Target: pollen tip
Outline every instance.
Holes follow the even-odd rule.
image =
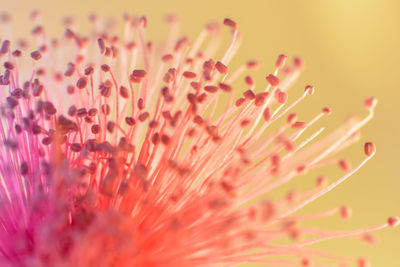
[[[275,65],[276,67],[276,68],[280,69],[284,67],[282,66],[284,66],[286,62],[287,56],[283,54],[279,55]]]
[[[296,169],[296,170],[299,175],[305,173],[306,169],[306,166],[304,165],[300,165],[302,166],[298,166]]]
[[[318,178],[317,176],[316,182],[316,186],[320,188],[327,186],[328,182],[328,181],[327,177],[323,176],[319,176]]]
[[[269,107],[268,107],[264,110],[263,114],[265,121],[268,121],[266,122],[270,121],[271,117],[271,112]]]
[[[269,74],[266,78],[266,79],[270,85],[274,87],[279,85],[279,78],[272,74]]]
[[[42,55],[40,52],[41,51],[33,51],[31,54],[32,59],[36,60],[36,61],[40,59],[41,59]]]
[[[377,103],[377,99],[375,97],[371,97],[366,99],[364,104],[366,109],[371,110],[373,110],[375,107]]]
[[[256,70],[260,67],[260,63],[258,61],[254,60],[249,60],[246,65],[248,69],[252,70]]]
[[[228,72],[229,71],[227,66],[222,63],[223,62],[218,61],[215,65],[215,67],[218,71],[219,73],[223,74],[227,74]]]
[[[223,24],[235,30],[237,30],[238,26],[236,22],[229,18],[225,18]]]
[[[347,172],[349,172],[351,168],[351,167],[348,161],[342,159],[338,161],[339,167],[340,167],[342,171]]]
[[[255,82],[253,78],[250,76],[246,76],[245,79],[245,83],[249,86],[254,86]]]
[[[294,60],[294,65],[296,69],[300,71],[304,69],[304,62],[301,58],[297,57],[295,57]]]
[[[282,104],[286,103],[288,96],[286,92],[280,91],[277,95],[277,101],[281,104]]]
[[[303,129],[307,126],[307,123],[302,121],[297,121],[295,122],[290,126],[294,129],[300,129],[298,130]]]
[[[330,115],[332,112],[331,108],[327,107],[323,107],[322,110],[323,113],[327,115]]]
[[[173,14],[166,14],[164,18],[165,22],[168,24],[175,24],[179,22],[179,19],[177,15]]]
[[[147,20],[146,16],[142,16],[142,18],[141,16],[139,20],[141,24],[145,29],[147,26]]]
[[[311,262],[308,258],[304,258],[303,260],[302,258],[301,265],[304,266],[311,266]]]
[[[315,90],[314,86],[310,85],[306,85],[305,88],[305,92],[309,95],[313,95],[315,91]]]
[[[374,144],[375,143],[370,142],[366,142],[364,145],[364,149],[365,155],[369,157],[375,154],[376,150],[376,148]]]
[[[359,267],[371,267],[370,261],[364,258],[360,258],[360,260],[359,258],[357,262],[358,266]]]
[[[346,206],[341,206],[340,209],[340,214],[343,220],[344,219],[349,219],[351,217],[352,213],[352,211],[350,207]]]
[[[399,226],[400,224],[400,218],[396,216],[391,216],[393,217],[389,217],[387,221],[387,222],[389,226],[394,228],[395,227]]]

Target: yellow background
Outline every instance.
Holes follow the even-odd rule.
[[[310,114],[324,105],[331,106],[335,114],[323,123],[336,125],[350,113],[365,114],[362,103],[365,97],[373,95],[379,99],[376,118],[363,130],[363,141],[372,140],[377,144],[377,156],[364,168],[344,184],[308,207],[304,212],[320,211],[345,203],[353,208],[354,215],[352,220],[343,222],[337,219],[316,221],[324,227],[345,228],[349,229],[379,224],[389,215],[400,214],[400,156],[400,104],[400,1],[396,0],[262,0],[222,1],[216,0],[182,1],[178,0],[158,1],[150,0],[134,1],[98,0],[94,1],[18,0],[1,0],[0,10],[13,13],[15,35],[29,32],[31,26],[26,18],[31,9],[37,8],[42,11],[44,22],[50,32],[59,36],[63,33],[58,23],[63,15],[75,15],[79,20],[81,25],[85,25],[87,13],[95,12],[105,16],[119,17],[124,12],[148,15],[151,37],[157,38],[163,15],[171,12],[180,16],[182,32],[192,37],[199,32],[204,23],[212,19],[221,21],[226,17],[231,17],[239,23],[243,39],[243,44],[234,62],[239,63],[249,58],[256,58],[264,64],[257,78],[261,81],[264,75],[271,72],[276,57],[280,52],[290,56],[299,55],[306,61],[306,69],[298,82],[297,89],[301,90],[304,85],[310,83],[316,85],[317,93],[302,106],[303,114]],[[377,233],[380,241],[376,246],[371,246],[349,239],[327,242],[315,247],[355,256],[367,255],[376,267],[400,267],[400,229],[387,229]],[[358,143],[346,153],[355,164],[362,158],[361,148],[362,144]]]

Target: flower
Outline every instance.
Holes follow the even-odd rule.
[[[324,127],[310,134],[310,129],[332,111],[324,107],[309,121],[301,121],[292,109],[315,91],[309,84],[297,99],[288,104],[288,90],[294,83],[305,65],[298,57],[287,67],[285,54],[278,57],[273,74],[266,75],[265,90],[256,89],[256,83],[249,73],[258,68],[258,62],[252,60],[232,71],[228,65],[240,45],[240,37],[237,23],[230,19],[223,20],[233,35],[230,43],[219,60],[212,60],[220,39],[219,24],[208,24],[195,41],[177,36],[178,20],[173,16],[167,16],[166,21],[172,27],[168,39],[157,45],[145,39],[146,17],[124,16],[124,31],[121,36],[113,23],[103,23],[97,15],[89,16],[96,29],[87,37],[74,30],[74,21],[69,18],[64,21],[67,29],[61,40],[49,40],[37,11],[31,15],[35,45],[30,47],[26,41],[13,42],[3,40],[0,52],[3,68],[0,78],[2,98],[0,132],[1,223],[0,238],[0,262],[2,266],[200,266],[218,264],[233,265],[245,262],[262,262],[277,266],[321,264],[328,257],[344,264],[353,260],[306,248],[311,244],[338,237],[365,236],[364,240],[374,240],[369,232],[398,224],[398,217],[392,217],[384,224],[374,227],[345,232],[334,232],[301,228],[301,220],[333,216],[338,213],[347,219],[352,211],[345,205],[318,214],[296,216],[297,211],[341,184],[375,155],[375,145],[369,142],[365,144],[365,158],[353,169],[346,160],[334,158],[336,153],[358,140],[360,128],[372,118],[376,100],[369,97],[364,104],[369,114],[363,119],[352,118],[331,133],[321,138]],[[274,200],[267,198],[270,192],[311,170],[337,163],[344,175],[331,183],[323,175],[317,178],[316,187],[301,193],[289,192],[285,198]],[[234,86],[243,84],[239,81],[242,77],[247,88],[238,99]],[[285,246],[278,242],[289,236],[293,241]],[[367,259],[358,259],[359,266],[367,266]],[[2,16],[3,23],[7,24],[8,16]]]

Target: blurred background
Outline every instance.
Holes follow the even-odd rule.
[[[306,61],[306,69],[294,89],[301,90],[307,84],[316,85],[316,93],[301,106],[301,114],[308,118],[323,106],[330,106],[334,112],[330,118],[324,120],[324,125],[333,127],[343,121],[347,115],[355,113],[365,115],[363,100],[369,96],[376,96],[379,100],[375,119],[363,129],[362,141],[343,153],[354,165],[363,158],[362,142],[372,140],[377,144],[377,155],[371,162],[348,181],[335,190],[304,209],[303,213],[320,212],[342,204],[350,205],[353,210],[353,219],[345,221],[333,218],[313,221],[310,225],[335,229],[352,229],[380,224],[390,215],[400,215],[400,160],[400,128],[399,124],[400,102],[400,1],[396,0],[265,0],[256,1],[210,0],[195,1],[179,0],[157,1],[87,0],[83,1],[73,0],[65,1],[43,0],[1,0],[0,11],[11,12],[13,19],[13,35],[18,36],[26,34],[32,29],[27,16],[32,9],[39,9],[43,16],[44,24],[51,35],[60,36],[64,33],[59,23],[64,15],[75,15],[83,29],[88,28],[87,15],[94,12],[106,17],[120,18],[124,12],[147,15],[149,23],[149,38],[156,40],[162,39],[164,27],[162,17],[167,13],[177,14],[181,21],[181,32],[193,38],[210,19],[220,21],[229,16],[238,22],[243,39],[241,49],[231,64],[237,65],[250,58],[257,58],[263,65],[256,77],[261,85],[264,76],[272,71],[276,56],[282,52],[290,56],[300,56]],[[368,255],[374,266],[400,267],[400,229],[386,229],[376,234],[379,241],[377,245],[371,246],[354,239],[344,239],[325,242],[314,247],[356,257]]]

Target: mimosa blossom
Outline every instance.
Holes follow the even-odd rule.
[[[229,19],[223,20],[232,37],[220,57],[215,56],[221,44],[220,25],[212,23],[206,26],[195,40],[178,36],[179,21],[173,16],[167,16],[166,22],[170,27],[170,34],[164,42],[152,43],[146,39],[146,17],[124,16],[123,32],[112,23],[104,23],[100,17],[92,15],[93,31],[88,35],[80,35],[73,20],[69,18],[64,21],[66,29],[64,36],[58,40],[50,38],[42,25],[39,13],[32,12],[33,41],[2,39],[0,50],[1,69],[0,86],[1,111],[0,136],[0,266],[233,266],[248,262],[261,262],[271,266],[323,266],[332,260],[344,267],[357,261],[360,266],[368,266],[368,261],[310,249],[309,245],[339,237],[361,237],[368,242],[374,239],[370,232],[398,224],[398,217],[391,217],[381,225],[350,231],[334,231],[301,227],[301,221],[339,215],[347,219],[352,211],[345,205],[316,214],[302,215],[295,213],[341,184],[370,160],[375,155],[375,145],[370,142],[364,143],[364,159],[347,161],[336,156],[338,152],[359,140],[360,129],[373,118],[376,100],[370,97],[365,101],[366,115],[362,118],[353,117],[328,134],[323,127],[314,130],[332,110],[315,106],[315,116],[307,119],[295,112],[297,104],[308,99],[315,91],[310,84],[300,91],[294,84],[304,66],[303,61],[297,57],[288,65],[286,55],[280,55],[271,74],[266,74],[266,81],[256,82],[251,73],[260,66],[254,59],[233,70],[230,63],[241,41],[237,23]],[[282,199],[269,198],[269,193],[296,179],[306,179],[307,172],[336,164],[341,170],[341,177],[329,179],[322,175],[316,178],[316,186],[304,192],[291,191]],[[3,28],[9,29],[8,17],[3,15]],[[287,91],[293,86],[293,98]],[[289,236],[291,243],[283,242]]]

